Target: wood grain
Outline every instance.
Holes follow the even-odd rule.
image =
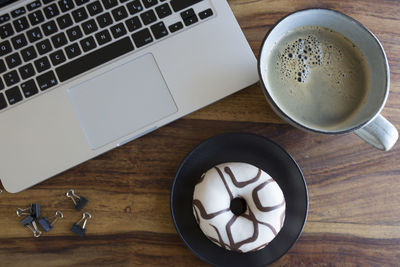
[[[0,266],[76,266],[112,265],[117,266],[207,266],[187,249],[176,233],[171,219],[169,205],[170,190],[176,170],[183,159],[198,143],[217,134],[235,131],[256,133],[267,137],[280,144],[296,159],[304,174],[308,185],[310,202],[308,219],[303,234],[293,248],[273,266],[400,266],[400,148],[398,143],[390,152],[377,151],[352,134],[336,136],[328,136],[306,133],[287,125],[272,112],[265,100],[259,85],[255,84],[227,98],[153,132],[120,148],[111,151],[18,194],[2,193],[0,197]],[[400,122],[400,6],[398,1],[288,1],[263,1],[229,0],[230,4],[256,56],[265,32],[280,18],[296,10],[313,7],[329,8],[340,11],[357,19],[378,36],[386,51],[391,69],[391,91],[383,113],[399,130]],[[26,206],[33,202],[41,203],[43,216],[51,216],[58,209],[64,212],[65,218],[57,224],[52,231],[35,240],[28,230],[19,225],[19,219],[15,214],[16,208]],[[73,235],[69,230],[72,224],[80,219],[81,214],[73,209],[72,202],[64,196],[70,187],[90,200],[85,209],[93,214],[93,218],[87,223],[87,235],[84,239]]]

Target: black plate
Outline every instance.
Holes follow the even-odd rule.
[[[300,236],[307,217],[308,205],[308,196],[307,187],[302,173],[294,159],[280,146],[266,138],[258,135],[243,133],[229,133],[215,136],[205,141],[195,148],[182,162],[175,177],[171,192],[171,211],[176,230],[186,245],[197,257],[210,264],[217,266],[264,266],[275,261],[285,254],[294,244]],[[212,243],[202,232],[195,220],[192,209],[192,203],[194,188],[202,173],[216,165],[226,162],[245,162],[261,168],[273,177],[282,189],[286,200],[286,214],[284,226],[274,240],[266,247],[256,252],[239,253],[226,250]]]

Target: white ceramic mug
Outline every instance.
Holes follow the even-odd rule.
[[[303,130],[326,134],[340,134],[353,132],[366,141],[377,148],[386,151],[392,148],[398,138],[398,133],[395,127],[380,114],[381,111],[384,106],[388,96],[390,84],[390,74],[388,62],[386,55],[382,46],[376,37],[365,27],[360,23],[350,17],[339,12],[325,9],[308,9],[295,12],[285,17],[281,20],[269,31],[262,44],[260,51],[258,68],[261,82],[264,89],[265,96],[275,112],[285,120],[294,126]],[[307,26],[311,25],[329,28],[342,34],[354,43],[362,52],[368,63],[370,74],[370,88],[368,97],[366,102],[354,118],[340,128],[333,130],[328,130],[321,128],[313,127],[304,124],[290,117],[282,106],[274,99],[269,91],[267,84],[268,78],[267,66],[271,52],[275,44],[290,31],[298,27]]]

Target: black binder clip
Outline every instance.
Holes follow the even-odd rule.
[[[85,235],[86,229],[86,224],[88,220],[92,217],[90,213],[84,211],[82,219],[76,223],[73,224],[71,228],[71,232],[72,232],[82,237]],[[82,226],[80,225],[82,222]]]
[[[41,218],[38,222],[41,226],[45,232],[49,232],[54,226],[55,222],[56,223],[64,217],[62,212],[57,210],[54,216],[48,218],[44,217]]]
[[[32,221],[33,223],[35,219],[31,216],[30,215],[24,218],[24,219],[20,221],[21,224],[26,227],[27,226],[31,224],[32,224]]]
[[[74,204],[74,208],[79,211],[88,203],[88,199],[87,199],[84,197],[76,195],[73,189],[70,189],[66,194],[67,197],[72,199],[72,200]]]
[[[27,215],[31,216],[35,219],[40,217],[40,204],[36,203],[34,204],[30,204],[30,207],[25,209],[19,208],[17,210],[17,216],[20,217],[23,215]]]
[[[26,227],[32,231],[34,236],[34,237],[38,238],[37,237],[41,236],[42,233],[38,228],[36,224],[35,219],[33,216],[29,215],[19,222],[25,227]],[[17,216],[20,217],[23,215],[25,215],[27,214],[20,211],[23,209],[17,209]]]

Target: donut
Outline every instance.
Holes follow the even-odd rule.
[[[192,207],[195,220],[206,237],[217,245],[225,249],[242,253],[250,252],[260,250],[269,244],[276,236],[283,226],[285,217],[286,204],[284,196],[282,191],[278,184],[266,172],[248,163],[234,162],[218,164],[206,172],[202,175],[194,190]]]

